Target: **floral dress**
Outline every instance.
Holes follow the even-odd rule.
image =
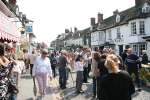
[[[10,81],[9,82],[9,78],[8,78],[11,66],[11,65],[6,66],[0,65],[0,100],[6,100],[6,96],[8,91],[8,85]]]

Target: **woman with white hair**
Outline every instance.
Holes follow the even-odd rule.
[[[141,63],[144,64],[148,64],[148,56],[146,52],[146,50],[142,50],[142,59]]]
[[[103,76],[100,80],[100,100],[131,100],[131,95],[135,92],[135,88],[133,84],[132,79],[129,74],[125,71],[123,71],[119,70],[119,64],[120,62],[117,56],[113,54],[109,54],[106,59],[105,64],[106,68],[107,68],[109,73],[107,74],[109,75]]]
[[[35,62],[33,68],[33,74],[32,72],[33,78],[34,76],[37,80],[39,87],[38,85],[39,89],[39,92],[40,96],[44,96],[46,93],[46,89],[47,79],[48,81],[47,76],[49,76],[51,81],[52,77],[52,71],[50,61],[48,57],[47,58],[48,52],[48,50],[44,49],[43,48],[41,56],[38,57]]]

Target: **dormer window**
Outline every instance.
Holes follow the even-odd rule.
[[[120,15],[118,13],[116,16],[116,23],[119,23],[120,21]]]
[[[142,11],[142,13],[150,13],[150,5],[147,4],[149,3],[145,3],[143,6]]]

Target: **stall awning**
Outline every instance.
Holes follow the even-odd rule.
[[[20,36],[16,26],[14,22],[13,22],[6,16],[0,11],[0,39],[4,40],[8,41],[6,40],[15,42],[19,41],[19,38]]]

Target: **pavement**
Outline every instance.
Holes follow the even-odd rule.
[[[89,79],[89,83],[85,84],[83,84],[83,88],[84,92],[83,94],[76,94],[75,91],[75,73],[72,73],[72,78],[70,74],[67,84],[68,82],[67,87],[68,88],[64,90],[60,90],[59,87],[58,81],[58,77],[54,78],[56,79],[52,81],[48,81],[47,86],[48,86],[47,88],[47,92],[46,96],[41,100],[92,100],[92,79]],[[36,96],[34,96],[33,89],[33,81],[30,75],[28,74],[24,74],[20,76],[22,77],[21,78],[19,82],[20,82],[19,85],[19,93],[17,99],[18,100],[38,100],[38,95]],[[131,100],[150,100],[150,88],[143,88],[141,92],[137,92],[133,95],[133,99]],[[73,77],[73,81],[72,79]]]

